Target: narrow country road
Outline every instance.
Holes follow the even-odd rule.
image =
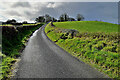
[[[47,25],[43,25],[42,27],[34,32],[29,41],[28,44],[23,52],[21,57],[21,61],[19,63],[19,67],[17,72],[16,75],[17,78],[104,78],[108,76],[106,76],[100,72],[81,61],[80,61],[73,57],[68,53],[49,40],[46,36],[44,32],[44,27]]]

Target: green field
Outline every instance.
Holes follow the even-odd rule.
[[[117,45],[119,44],[118,37],[118,25],[116,24],[109,23],[97,21],[73,21],[71,22],[53,22],[54,26],[51,26],[51,23],[50,23],[46,26],[45,31],[48,37],[58,45],[68,52],[72,55],[87,63],[92,66],[96,68],[100,71],[103,72],[109,76],[109,77],[114,78],[119,78],[118,74],[119,72],[118,67],[120,67],[119,62],[120,59],[118,58],[120,57],[119,53],[119,49],[120,47]]]
[[[59,28],[68,29],[73,29],[77,30],[81,32],[102,32],[109,33],[114,32],[118,32],[118,25],[116,24],[109,23],[105,22],[93,21],[73,21],[71,22],[55,22],[54,25]]]

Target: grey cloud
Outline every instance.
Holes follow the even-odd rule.
[[[24,11],[25,14],[29,16],[33,16],[32,15],[33,12],[28,11]]]
[[[71,2],[71,3],[64,5],[63,5],[60,7],[58,9],[58,12],[61,12],[59,11],[60,9],[65,12],[72,16],[76,17],[76,14],[80,13],[81,14],[85,17],[85,20],[104,20],[110,22],[116,23],[118,18],[117,16],[118,14],[117,15],[118,11],[117,2]]]
[[[117,21],[117,14],[118,12],[117,7],[117,3],[115,2],[111,2],[113,3],[109,2],[105,3],[106,2],[98,2],[100,3],[94,2],[72,2],[68,3],[62,3],[62,5],[56,8],[50,8],[43,6],[42,6],[40,10],[38,7],[38,12],[37,12],[33,15],[31,15],[30,20],[33,20],[40,15],[43,15],[48,14],[57,18],[59,18],[60,15],[64,13],[66,13],[70,16],[76,18],[76,16],[78,13],[82,14],[85,18],[85,20],[102,20],[110,22],[112,22],[116,23]],[[51,3],[54,4],[56,3]]]
[[[30,2],[18,2],[12,5],[13,8],[18,7],[30,7],[32,6],[28,3]]]
[[[13,4],[12,8],[11,8],[11,6],[8,7],[12,10],[12,9],[13,8],[17,11],[12,12],[6,11],[6,13],[4,15],[8,14],[12,16],[16,15],[17,16],[19,17],[20,16],[24,19],[29,19],[30,21],[34,21],[36,17],[39,17],[37,16],[48,14],[56,18],[59,18],[60,15],[64,13],[66,13],[70,16],[76,18],[76,16],[78,13],[82,14],[85,18],[85,20],[104,20],[110,22],[118,22],[117,19],[118,13],[117,15],[118,11],[118,7],[116,6],[118,6],[117,2],[66,2],[58,3],[60,2],[54,3],[53,2],[51,3],[42,4],[39,2],[36,3],[38,4],[33,4],[26,2],[18,2],[14,4]],[[15,9],[18,9],[17,7],[21,7],[20,9],[22,9],[22,12],[17,10]],[[52,4],[50,5],[49,6],[48,8],[47,5],[49,4]],[[55,7],[52,7],[52,5],[55,5]],[[26,7],[25,9],[23,8]],[[19,14],[22,13],[24,14]],[[15,6],[16,8],[14,8]],[[30,7],[32,8],[29,8]]]
[[[47,7],[47,5],[45,5],[41,6],[39,8],[39,6],[36,8],[37,12],[36,13],[32,12],[25,12],[26,14],[30,14],[30,16],[27,16],[31,19],[29,20],[35,20],[36,17],[43,15],[48,14],[53,17],[58,17],[58,15],[60,15],[58,11],[57,10],[57,9],[51,7]],[[50,2],[51,4],[55,4],[56,3]],[[48,2],[47,4],[49,4]],[[33,13],[34,13],[34,14],[33,15]]]
[[[23,16],[18,13],[19,12],[14,11],[7,11],[6,13],[9,15],[19,16]]]

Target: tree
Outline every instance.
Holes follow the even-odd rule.
[[[68,21],[75,21],[75,19],[73,18],[69,18]]]
[[[81,14],[77,14],[77,21],[85,20],[84,19],[84,18]]]
[[[63,23],[64,19],[63,13],[59,18],[61,23],[62,21]]]
[[[53,16],[52,18],[52,22],[56,22],[57,20],[57,18],[56,20]]]
[[[61,22],[64,21],[68,21],[69,20],[69,16],[65,13],[63,14],[59,17],[59,18]]]
[[[25,24],[29,23],[26,21],[21,22],[24,24]]]
[[[15,19],[9,20],[9,18],[6,22],[6,24],[13,24],[17,22]]]
[[[40,16],[34,20],[37,22],[45,22],[45,20],[44,16]]]
[[[45,22],[49,22],[53,20],[52,19],[47,13],[45,16]]]
[[[65,12],[63,15],[64,16],[64,20],[67,21],[68,21],[69,17]]]

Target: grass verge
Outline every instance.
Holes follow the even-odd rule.
[[[43,24],[39,24],[37,25],[24,26],[24,25],[21,27],[17,27],[11,26],[13,27],[9,26],[3,26],[2,29],[2,52],[0,54],[0,58],[2,62],[0,64],[1,65],[0,68],[0,75],[1,73],[0,78],[1,79],[5,80],[10,78],[12,74],[11,71],[12,67],[16,61],[17,59],[20,55],[20,53],[26,45],[26,41],[27,42],[29,38],[36,29],[40,28]]]
[[[119,50],[120,46],[117,46],[120,44],[118,38],[118,32],[115,30],[119,27],[117,25],[109,23],[101,22],[96,21],[98,22],[84,21],[86,22],[61,22],[54,23],[54,27],[53,25],[52,27],[50,22],[45,28],[45,32],[49,38],[53,41],[58,45],[68,52],[72,55],[89,64],[97,69],[101,72],[103,72],[109,76],[109,77],[114,78],[120,78],[119,75],[120,72],[119,71],[120,65],[119,60],[120,55]],[[105,28],[106,27],[110,27],[111,30],[106,29]],[[95,26],[97,27],[96,31],[94,31]],[[99,27],[103,28],[104,29],[99,30]],[[77,25],[79,27],[74,27],[75,24],[75,26]],[[87,27],[85,29],[85,26]],[[86,30],[86,29],[87,28],[89,29]],[[83,24],[82,23],[84,23],[84,26]],[[68,25],[63,25],[66,24]],[[81,24],[83,25],[81,26]],[[92,30],[93,28],[94,30]],[[105,25],[102,25],[103,24]],[[114,28],[111,28],[112,27]]]

